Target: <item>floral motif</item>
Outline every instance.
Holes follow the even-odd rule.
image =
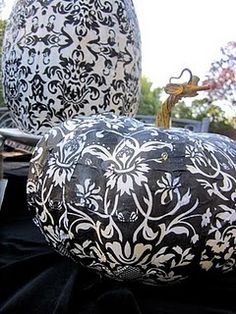
[[[179,194],[179,188],[181,187],[180,178],[181,177],[172,177],[174,176],[170,173],[166,172],[164,176],[159,180],[157,182],[157,186],[160,188],[156,190],[155,194],[161,193],[161,204],[165,205],[173,200],[173,195],[175,194]]]
[[[221,253],[225,251],[229,246],[229,241],[231,237],[232,236],[228,235],[224,237],[221,233],[220,231],[216,231],[215,234],[215,238],[207,241],[206,245],[208,245],[214,253]]]
[[[83,264],[112,278],[120,280],[135,280],[151,284],[160,284],[173,283],[184,279],[191,275],[193,263],[206,271],[226,272],[236,268],[236,210],[235,206],[236,192],[236,169],[231,166],[236,163],[236,144],[223,138],[221,141],[203,135],[201,140],[192,133],[179,130],[175,136],[173,132],[145,126],[133,119],[125,117],[116,117],[110,114],[89,117],[79,118],[66,122],[55,128],[39,142],[32,159],[27,187],[29,208],[35,215],[35,221],[54,248],[60,252]],[[181,169],[176,169],[175,160],[181,160]],[[113,127],[117,120],[117,128]]]
[[[48,168],[46,173],[50,179],[51,177],[53,182],[61,187],[71,180],[74,170],[76,166],[76,162],[84,146],[84,142],[78,139],[75,142],[73,138],[75,133],[71,132],[66,135],[60,144],[58,144],[57,149],[54,153],[51,153],[48,162]],[[69,146],[68,144],[69,141]]]
[[[55,155],[51,157],[48,163],[49,169],[48,167],[47,173],[50,179],[52,177],[53,182],[61,187],[64,185],[65,185],[66,181],[70,181],[71,178],[75,167],[75,166],[72,160],[70,164],[65,163],[61,163],[58,159],[59,155],[57,152]]]
[[[76,196],[78,197],[78,201],[76,201],[76,204],[79,204],[79,206],[85,207],[90,209],[96,211],[100,208],[99,207],[98,201],[102,201],[103,198],[102,197],[99,193],[100,193],[101,189],[100,187],[95,188],[95,183],[91,183],[91,179],[86,179],[84,183],[84,185],[78,184],[76,184],[77,190]]]
[[[189,145],[186,146],[185,156],[188,158],[190,158],[196,162],[203,165],[206,165],[206,158],[203,147],[202,148],[202,143],[201,141],[197,141],[196,143]]]
[[[91,244],[91,241],[89,240],[87,240],[83,242],[82,245],[78,243],[75,243],[74,245],[74,249],[73,247],[70,251],[73,255],[77,256],[82,259],[90,257],[91,256],[87,253],[86,249],[87,250]]]
[[[115,189],[120,192],[120,196],[126,193],[129,195],[134,191],[134,185],[142,186],[142,184],[147,182],[147,178],[145,175],[150,169],[147,163],[145,163],[143,158],[140,156],[143,151],[138,142],[133,140],[128,139],[125,140],[115,148],[114,152],[111,157],[109,166],[108,166],[104,175],[108,179],[107,186],[111,189],[117,188]],[[151,147],[147,148],[150,150],[154,148],[150,146]],[[144,151],[148,149],[146,148]]]
[[[42,134],[57,124],[79,114],[88,116],[94,114],[109,111],[119,114],[133,115],[137,110],[141,70],[141,45],[139,28],[132,0],[119,0],[93,1],[75,0],[68,3],[68,0],[54,1],[27,1],[17,0],[7,24],[3,55],[3,79],[6,102],[19,128],[29,133]]]
[[[141,243],[135,243],[137,244],[131,246],[129,242],[127,241],[123,247],[120,242],[109,242],[106,246],[107,254],[109,257],[111,264],[114,268],[117,264],[134,265],[138,264],[137,263],[142,266],[143,265],[145,265],[150,255],[152,247],[151,245],[145,245]]]
[[[202,215],[202,219],[201,226],[203,227],[208,225],[211,221],[212,214],[210,208],[207,208],[206,212]]]

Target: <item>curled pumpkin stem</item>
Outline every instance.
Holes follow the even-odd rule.
[[[169,94],[168,98],[162,104],[159,112],[156,117],[156,126],[165,128],[169,128],[171,125],[171,111],[175,104],[185,97],[193,97],[197,96],[199,91],[209,90],[207,89],[211,88],[207,85],[200,86],[198,85],[199,79],[200,78],[192,74],[192,72],[188,69],[184,69],[178,78],[180,78],[185,71],[186,71],[190,74],[190,78],[188,82],[186,83],[179,84],[171,83],[172,77],[170,80],[169,84],[166,85],[164,89],[167,94]]]

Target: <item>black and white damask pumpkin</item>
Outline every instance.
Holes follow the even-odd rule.
[[[18,0],[15,5],[8,21],[5,34],[2,66],[5,100],[18,127],[23,131],[37,134],[41,134],[59,122],[65,121],[68,117],[73,117],[77,114],[88,115],[110,111],[118,115],[122,114],[132,116],[137,110],[141,65],[140,34],[132,0],[96,0],[92,1],[84,0]]]
[[[38,143],[31,162],[27,188],[29,207],[34,216],[34,220],[48,241],[59,252],[86,266],[101,272],[107,276],[120,280],[135,280],[151,284],[160,284],[179,281],[190,276],[195,270],[225,272],[235,269],[236,247],[236,211],[235,207],[236,195],[236,143],[225,137],[212,134],[198,134],[182,129],[165,129],[148,126],[132,118],[115,116],[111,114],[105,114],[69,120],[54,128]]]

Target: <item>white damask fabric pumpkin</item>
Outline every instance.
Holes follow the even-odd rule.
[[[51,130],[38,144],[31,161],[27,189],[29,207],[34,216],[34,220],[50,244],[59,252],[86,266],[96,270],[109,277],[120,280],[135,280],[151,284],[176,282],[192,275],[194,271],[225,272],[235,269],[236,247],[236,211],[235,207],[236,193],[236,143],[225,137],[212,134],[198,134],[179,129],[164,129],[146,126],[132,118],[104,114],[95,116],[70,120]]]
[[[2,64],[5,101],[11,112],[13,118],[19,128],[24,131],[36,134],[41,134],[56,124],[76,115],[76,114],[87,115],[110,111],[118,115],[122,114],[130,116],[136,113],[137,109],[141,68],[140,33],[132,0],[96,0],[92,1],[84,0],[17,0],[7,24],[3,48],[3,55]]]

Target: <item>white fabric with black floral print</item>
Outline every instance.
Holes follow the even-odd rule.
[[[110,111],[118,115],[131,116],[137,112],[141,70],[141,47],[139,27],[132,0],[95,0],[91,1],[83,0],[17,0],[7,23],[4,39],[2,65],[5,101],[18,128],[26,132],[42,134],[54,125],[78,114],[88,115]]]

